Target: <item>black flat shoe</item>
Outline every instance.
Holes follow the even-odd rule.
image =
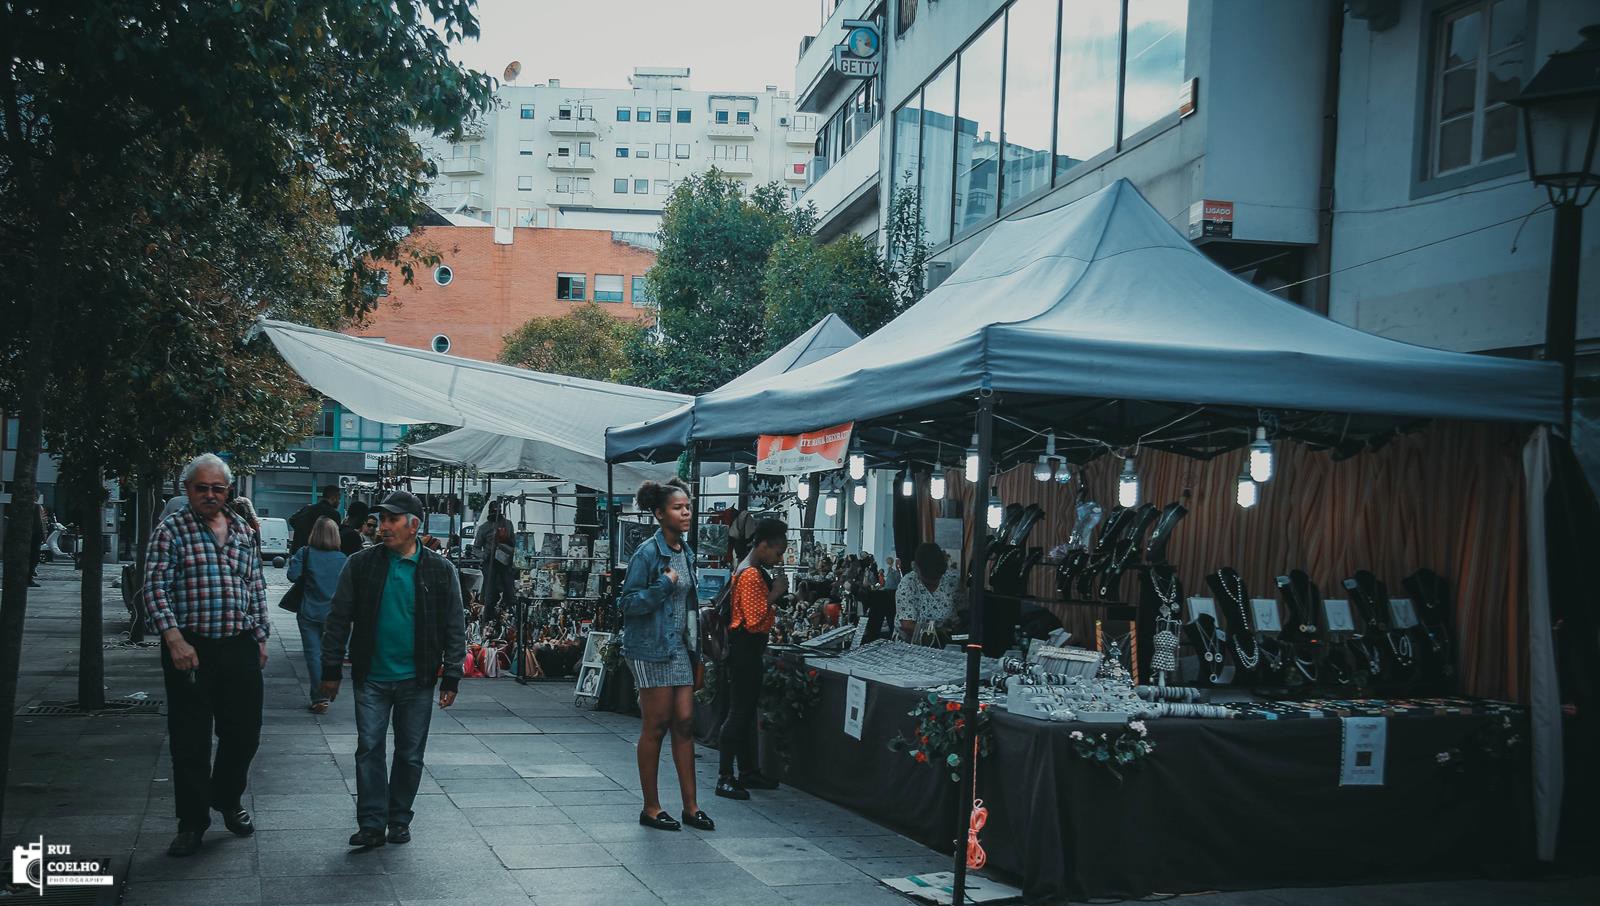
[[[750,794],[747,789],[728,778],[720,778],[714,790],[716,796],[742,801],[751,799]]]
[[[384,846],[386,842],[384,829],[376,828],[362,828],[349,838],[348,844],[353,847],[371,848]]]
[[[715,825],[711,818],[703,811],[697,811],[691,814],[686,811],[682,814],[683,822],[688,825],[702,831],[715,831]]]
[[[200,850],[204,831],[179,832],[169,846],[168,853],[169,857],[185,857],[192,856]]]
[[[681,830],[681,824],[664,811],[660,811],[653,818],[641,813],[639,820],[639,825],[660,830],[677,831]]]
[[[411,834],[407,825],[399,824],[391,824],[388,829],[386,842],[399,845],[409,843],[411,839]]]
[[[739,777],[737,784],[747,789],[768,790],[777,790],[780,786],[779,782],[759,773],[751,773]]]
[[[240,837],[247,837],[253,834],[254,830],[252,817],[249,812],[242,808],[219,809],[223,817],[224,826],[231,832]]]

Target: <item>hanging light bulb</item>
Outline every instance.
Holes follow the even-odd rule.
[[[837,515],[839,506],[839,499],[837,494],[833,493],[829,493],[824,500],[824,505],[825,515],[832,517]]]
[[[867,489],[865,484],[857,484],[853,487],[853,501],[856,506],[864,506],[867,499]]]
[[[1252,508],[1258,503],[1259,491],[1258,486],[1251,473],[1250,467],[1246,467],[1241,472],[1237,480],[1236,502],[1242,508]]]
[[[1073,478],[1069,462],[1064,458],[1059,460],[1055,477],[1058,484],[1064,485],[1070,483]]]
[[[1258,483],[1264,483],[1270,480],[1273,474],[1274,462],[1274,456],[1271,444],[1267,439],[1265,427],[1257,427],[1255,439],[1249,448],[1249,473],[1252,480]]]
[[[978,436],[976,432],[972,437],[971,444],[966,452],[965,469],[965,474],[967,482],[974,482],[978,481],[979,469]]]
[[[811,480],[810,476],[803,476],[799,481],[797,491],[798,500],[803,503],[809,501],[811,494]]]
[[[930,480],[929,487],[929,493],[931,498],[936,501],[945,499],[946,493],[946,478],[943,468],[936,468]]]
[[[1138,504],[1140,489],[1140,484],[1138,475],[1135,469],[1134,460],[1131,456],[1125,460],[1119,481],[1119,504],[1124,507],[1132,507]]]
[[[990,529],[999,529],[1003,518],[1003,504],[998,496],[991,496],[988,503],[986,513],[986,523]]]
[[[902,497],[912,497],[915,493],[915,486],[913,476],[908,466],[902,474],[902,479],[900,485],[900,493]]]
[[[740,486],[740,475],[735,465],[731,462],[729,468],[727,475],[728,488],[733,491],[738,491]]]
[[[1046,482],[1051,479],[1057,458],[1055,437],[1052,431],[1047,437],[1047,443],[1045,452],[1041,454],[1033,474],[1035,481]]]
[[[848,472],[850,479],[857,481],[861,480],[865,477],[866,463],[864,455],[858,451],[854,451],[850,453],[848,460]]]

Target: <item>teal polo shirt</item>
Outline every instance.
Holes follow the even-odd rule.
[[[415,648],[415,598],[416,574],[420,556],[420,543],[408,558],[387,550],[389,569],[380,601],[373,658],[367,679],[378,682],[396,682],[416,679]]]

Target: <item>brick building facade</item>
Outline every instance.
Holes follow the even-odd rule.
[[[652,321],[655,308],[646,300],[643,277],[655,260],[654,253],[609,231],[556,228],[515,228],[510,244],[496,244],[494,229],[487,225],[430,227],[419,230],[411,242],[441,255],[439,267],[417,269],[412,284],[405,284],[397,271],[391,274],[389,294],[364,326],[347,330],[352,335],[382,339],[391,344],[428,349],[486,361],[496,360],[506,335],[534,316],[560,316],[582,301],[595,301],[620,319]]]

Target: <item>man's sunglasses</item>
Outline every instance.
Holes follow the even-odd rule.
[[[218,485],[197,484],[190,486],[196,491],[203,494],[209,493],[213,495],[220,496],[226,495],[229,489],[230,485]]]

